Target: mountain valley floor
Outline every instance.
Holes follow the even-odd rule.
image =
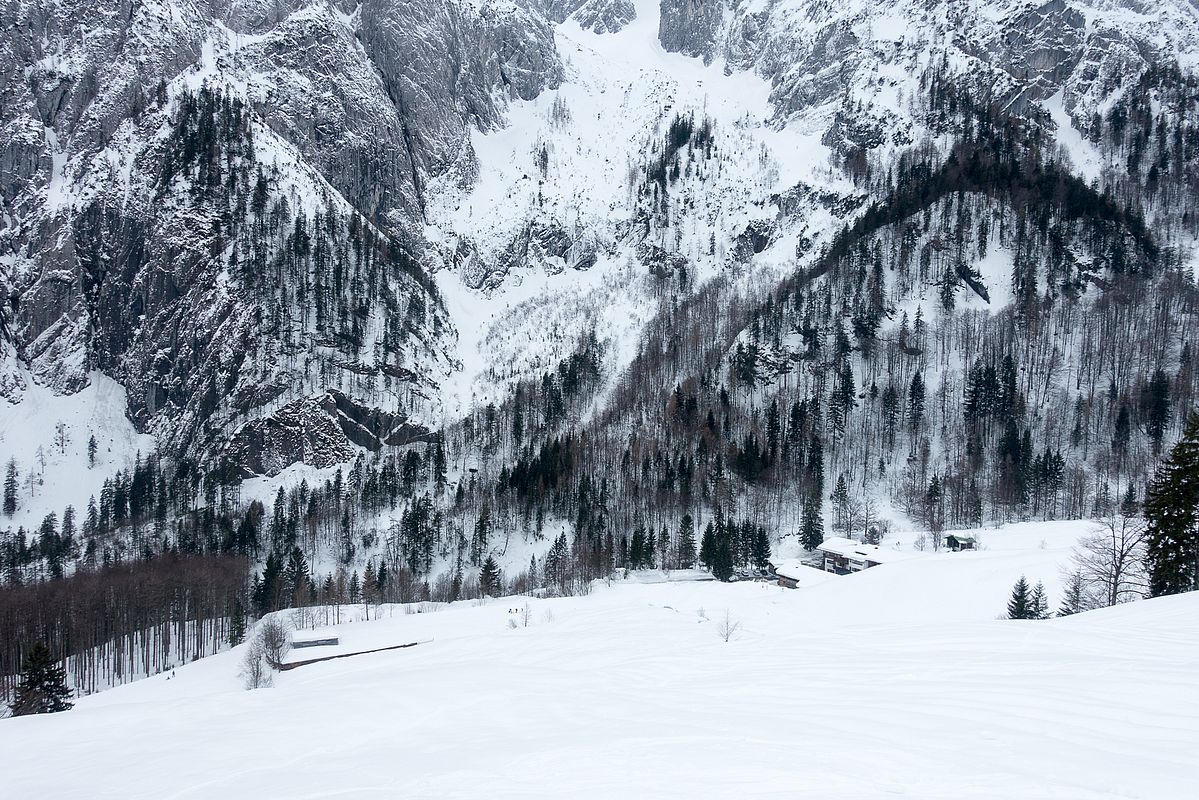
[[[291,660],[414,642],[420,646],[313,664],[275,675],[273,688],[244,691],[238,673],[245,645],[158,676],[81,699],[71,712],[0,721],[0,793],[7,797],[235,798],[422,797],[752,797],[785,794],[826,798],[1193,798],[1199,775],[1199,593],[1149,600],[1047,621],[1001,620],[1012,584],[1021,574],[1048,587],[1052,609],[1060,599],[1059,571],[1086,523],[1032,523],[984,532],[980,552],[931,553],[790,591],[765,582],[681,581],[654,572],[595,586],[590,596],[552,599],[513,597],[444,606],[382,606],[378,618],[319,630],[340,637],[339,646],[292,651]]]

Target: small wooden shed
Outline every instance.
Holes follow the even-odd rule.
[[[958,552],[966,550],[975,550],[977,545],[976,539],[972,537],[951,534],[946,537],[946,547],[953,552]]]

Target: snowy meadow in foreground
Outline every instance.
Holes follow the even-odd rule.
[[[1084,524],[1020,525],[988,534],[981,553],[929,554],[791,591],[767,583],[598,582],[590,596],[558,599],[511,598],[424,608],[383,607],[380,619],[336,625],[337,647],[292,651],[291,660],[417,642],[416,647],[317,663],[274,675],[274,688],[245,692],[239,672],[244,647],[83,700],[70,712],[0,722],[4,797],[477,797],[758,796],[962,798],[1192,798],[1199,750],[1199,594],[1156,599],[1044,622],[998,620],[1015,577],[1045,581],[1056,603],[1059,570]]]

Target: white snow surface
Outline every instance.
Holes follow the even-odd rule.
[[[535,377],[572,351],[581,334],[593,328],[611,347],[607,368],[616,373],[633,359],[641,330],[657,309],[646,268],[634,262],[631,245],[621,241],[615,226],[633,216],[636,203],[629,176],[645,159],[650,144],[661,140],[676,113],[713,121],[717,150],[736,162],[703,184],[682,182],[673,190],[698,204],[659,246],[687,257],[697,286],[721,271],[725,246],[753,220],[774,218],[778,210],[766,198],[803,180],[846,190],[849,184],[828,174],[828,149],[820,143],[820,126],[774,126],[769,83],[751,71],[734,71],[662,49],[658,39],[659,9],[655,0],[635,0],[637,17],[619,32],[596,34],[569,20],[556,28],[556,43],[566,66],[566,82],[531,101],[512,101],[505,128],[470,135],[479,176],[464,193],[455,171],[430,181],[427,236],[451,247],[468,240],[490,264],[530,219],[553,225],[598,243],[599,261],[587,271],[517,267],[481,290],[468,289],[457,272],[439,272],[438,285],[459,335],[459,357],[464,369],[447,384],[449,413],[502,398],[514,379]],[[793,269],[795,239],[808,228],[791,231],[756,260],[759,267],[777,277]],[[831,223],[817,212],[810,227],[823,232]],[[543,147],[549,160],[544,179],[536,163]],[[712,234],[720,249],[707,253]]]
[[[998,619],[1016,577],[1045,581],[1056,604],[1058,570],[1083,524],[1027,524],[984,533],[979,553],[924,555],[792,591],[763,583],[598,583],[588,597],[557,599],[502,598],[481,604],[424,605],[420,614],[386,606],[379,620],[334,626],[344,652],[421,641],[417,647],[329,661],[278,674],[273,688],[245,692],[236,676],[242,648],[181,667],[175,672],[84,698],[71,713],[0,721],[3,795],[10,797],[235,798],[406,797],[693,797],[948,798],[1191,798],[1199,771],[1199,690],[1193,678],[1199,658],[1199,593],[1136,603],[1062,619],[1020,622]],[[718,633],[727,613],[740,627],[727,643]]]
[[[132,468],[139,453],[143,458],[156,450],[154,437],[138,433],[126,415],[127,391],[114,380],[99,372],[91,372],[89,385],[73,395],[60,395],[26,377],[24,397],[21,403],[12,404],[0,399],[0,468],[5,468],[11,459],[17,463],[19,482],[18,510],[12,519],[2,518],[1,524],[14,530],[21,525],[33,534],[46,514],[53,512],[60,518],[66,505],[74,505],[77,525],[86,511],[89,496],[99,498],[104,481],[117,471]],[[88,441],[94,435],[97,445],[95,467],[88,468]],[[61,422],[65,438],[59,441],[58,427]]]

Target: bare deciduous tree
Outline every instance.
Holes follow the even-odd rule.
[[[269,616],[260,623],[257,639],[262,648],[262,654],[268,664],[275,669],[279,669],[291,647],[291,640],[290,633],[282,621],[276,616]]]
[[[741,627],[741,623],[732,619],[730,611],[726,610],[722,619],[718,622],[717,629],[718,636],[726,643],[735,637]]]
[[[861,503],[861,519],[860,523],[863,534],[863,541],[873,544],[878,544],[881,539],[881,531],[879,527],[879,506],[877,500],[872,496],[866,495]]]
[[[261,638],[257,638],[248,643],[242,662],[240,672],[245,688],[249,690],[271,686],[273,682],[270,666],[267,662]]]
[[[1074,573],[1080,577],[1085,605],[1103,607],[1144,597],[1148,587],[1144,566],[1146,539],[1146,527],[1144,519],[1138,515],[1139,510],[1134,493],[1130,490],[1117,512],[1105,517],[1093,530],[1092,534],[1080,540],[1073,553]]]
[[[170,669],[172,665],[220,652],[228,641],[232,619],[239,610],[248,577],[247,557],[191,555],[173,555],[77,570],[53,581],[12,584],[0,587],[0,697],[12,689],[29,641],[45,640],[54,651],[62,654],[72,687],[84,694]]]

